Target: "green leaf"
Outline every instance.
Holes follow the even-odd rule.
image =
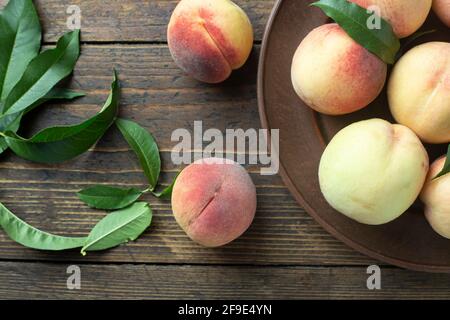
[[[152,211],[147,203],[139,202],[123,210],[113,212],[109,214],[104,218],[93,228],[80,252],[85,255],[87,251],[95,251],[108,249],[117,246],[130,240],[133,241],[136,239],[150,226],[152,218]]]
[[[4,114],[10,114],[20,112],[32,105],[42,98],[60,81],[69,75],[72,71],[78,58],[80,50],[79,47],[79,30],[68,32],[58,40],[56,48],[45,51],[40,54],[30,62],[23,75],[11,91],[5,100],[3,111]]]
[[[20,123],[22,117],[21,113],[15,113],[17,114],[1,115],[0,118],[0,132],[12,131],[15,132],[19,129]]]
[[[150,133],[135,122],[119,118],[115,121],[117,126],[128,143],[132,148],[137,156],[150,185],[150,190],[153,191],[156,186],[159,177],[161,166],[161,162],[158,147],[154,138]]]
[[[175,184],[177,178],[180,173],[177,173],[171,184],[161,191],[159,192],[152,192],[154,196],[155,196],[162,199],[170,199],[171,197],[173,188]]]
[[[43,98],[41,98],[31,105],[26,108],[22,111],[21,112],[11,113],[11,115],[23,114],[21,115],[23,115],[33,110],[37,107],[49,101],[56,100],[72,100],[81,97],[85,96],[85,94],[81,92],[74,91],[69,89],[53,87]]]
[[[21,119],[23,115],[31,111],[40,105],[48,101],[53,100],[67,99],[69,100],[84,96],[86,94],[79,92],[73,91],[68,89],[60,88],[54,88],[42,98],[21,112],[13,113],[0,116],[0,132],[11,131],[16,133],[20,125]]]
[[[6,7],[0,14],[0,100],[4,100],[18,81],[22,75],[30,61],[38,55],[41,42],[41,30],[38,17],[34,6],[31,0],[10,0]]]
[[[85,96],[85,94],[84,93],[64,88],[58,88],[56,87],[51,89],[51,91],[46,94],[42,100],[45,102],[51,100],[62,100],[64,99],[71,100],[76,98]]]
[[[16,216],[3,205],[0,202],[0,225],[4,231],[8,234],[10,238],[24,246],[35,249],[44,250],[64,250],[82,247],[88,238],[84,237],[67,237],[55,235],[36,229]]]
[[[97,209],[114,210],[121,209],[128,206],[138,200],[141,195],[143,194],[140,190],[133,188],[124,189],[107,186],[102,186],[100,185],[87,188],[78,192],[77,194],[79,198],[89,206]]]
[[[449,145],[447,154],[446,159],[444,166],[442,170],[434,179],[440,178],[441,177],[449,173],[450,173],[450,145]]]
[[[24,111],[16,113],[0,116],[0,132],[10,131],[15,133],[18,131],[23,115],[29,112],[44,103],[51,100],[62,99],[73,99],[84,96],[84,93],[82,93],[66,89],[53,88],[45,97],[39,100],[34,104],[25,109]],[[4,137],[0,137],[0,154],[9,148]]]
[[[321,0],[311,4],[322,9],[325,13],[328,16],[338,23],[355,41],[387,63],[392,65],[395,61],[396,54],[400,48],[400,41],[396,36],[390,24],[385,20],[381,18],[381,29],[369,29],[368,22],[374,15],[367,12],[367,10],[357,5],[346,0]]]
[[[0,154],[1,154],[8,149],[8,146],[5,139],[2,137],[0,137]]]
[[[65,161],[73,158],[85,152],[96,143],[98,139],[102,136],[115,120],[117,114],[119,102],[119,85],[116,74],[114,71],[114,80],[111,87],[111,92],[102,110],[95,116],[77,125],[55,127],[47,128],[28,139],[23,138],[14,133],[9,131],[4,134],[8,146],[19,156],[27,160],[43,163],[56,163]]]
[[[81,97],[85,96],[85,94],[81,92],[74,91],[69,89],[61,88],[52,88],[45,96],[34,103],[21,112],[5,115],[7,116],[20,117],[14,121],[18,121],[17,125],[20,125],[20,120],[26,113],[30,112],[39,106],[49,101],[56,100],[72,100]],[[18,130],[14,131],[10,126],[8,129],[15,132]],[[1,122],[2,117],[0,117]]]

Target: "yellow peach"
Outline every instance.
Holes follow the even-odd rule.
[[[387,66],[384,62],[357,43],[339,26],[333,23],[323,25],[311,31],[301,43],[294,56],[291,69],[292,84],[296,92],[305,103],[318,112],[333,115],[339,115],[354,112],[367,106],[379,95],[385,83],[387,74]]]
[[[171,17],[168,28],[168,43],[171,54],[178,66],[191,76],[201,81],[209,83],[216,83],[221,82],[228,78],[233,70],[240,68],[245,63],[249,56],[253,45],[253,31],[251,23],[245,12],[238,6],[230,0],[181,0],[175,9]]]
[[[172,208],[175,219],[191,239],[204,246],[215,247],[224,245],[234,240],[243,234],[253,221],[256,208],[256,188],[246,170],[236,162],[230,160],[217,158],[210,158],[197,161],[185,168],[177,179],[172,192]]]
[[[390,222],[405,212],[414,202],[419,195],[425,181],[429,165],[427,152],[418,138],[409,128],[379,119],[372,119],[354,123],[337,133],[328,145],[321,159],[319,169],[319,179],[321,191],[329,204],[335,209],[350,218],[362,223],[372,225],[378,225]]]
[[[411,128],[423,141],[431,143],[445,143],[450,142],[450,43],[440,42],[430,42],[416,47],[405,54],[397,63],[392,73],[388,86],[388,96],[390,108],[394,117],[398,122]]]
[[[450,0],[433,0],[433,9],[436,14],[446,26],[450,28]]]
[[[441,171],[443,169],[446,158],[442,157],[435,161],[431,166],[429,174],[421,195],[421,199],[425,205],[425,217],[436,232],[442,236],[450,239],[450,200],[449,202],[450,194],[450,174],[445,175],[436,179],[434,179]]]
[[[372,6],[377,6],[382,17],[388,21],[392,26],[394,31],[399,38],[403,38],[413,34],[415,32],[423,25],[431,9],[432,4],[432,0],[349,0],[365,8],[368,8]]]

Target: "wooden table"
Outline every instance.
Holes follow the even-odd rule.
[[[203,248],[190,241],[178,226],[172,216],[170,202],[157,200],[149,195],[146,199],[154,209],[154,223],[139,240],[102,253],[91,253],[83,257],[76,251],[53,253],[30,250],[11,241],[0,231],[0,298],[75,298],[86,299],[109,298],[125,299],[132,298],[158,299],[165,298],[262,298],[266,299],[337,298],[450,298],[450,275],[428,274],[403,270],[377,262],[354,251],[327,234],[294,200],[278,176],[260,176],[258,166],[247,166],[257,187],[258,209],[254,223],[245,235],[228,246],[216,249]],[[75,123],[99,110],[108,93],[113,67],[117,68],[122,86],[121,115],[138,122],[154,134],[162,151],[164,183],[168,184],[180,168],[171,164],[170,152],[175,143],[171,141],[171,132],[178,128],[192,129],[195,120],[202,120],[205,128],[260,128],[256,96],[256,75],[260,45],[265,25],[275,0],[235,0],[250,16],[256,33],[254,50],[248,63],[222,85],[205,85],[189,78],[172,62],[166,42],[166,27],[177,0],[119,0],[111,1],[89,0],[37,0],[37,5],[44,28],[46,45],[51,46],[66,29],[67,7],[75,3],[82,9],[82,53],[73,76],[68,82],[70,87],[87,92],[87,97],[68,103],[49,104],[25,119],[29,133],[50,125]],[[143,188],[145,180],[135,157],[116,129],[112,128],[93,150],[74,160],[60,165],[41,165],[22,160],[7,151],[0,159],[1,183],[0,201],[25,220],[42,229],[64,235],[84,236],[104,212],[89,209],[78,200],[75,193],[85,187],[100,183]],[[366,286],[367,266],[379,263],[382,271],[382,290],[369,291]],[[81,267],[81,290],[67,290],[67,268],[70,264]],[[0,0],[2,8],[7,0]]]

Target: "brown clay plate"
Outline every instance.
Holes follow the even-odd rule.
[[[302,0],[278,0],[269,20],[262,46],[258,78],[258,98],[262,127],[269,129],[280,129],[280,173],[284,181],[298,202],[331,234],[359,252],[382,261],[402,267],[421,271],[438,272],[450,272],[450,242],[436,234],[427,223],[423,215],[423,208],[419,201],[397,220],[383,226],[369,226],[357,223],[338,213],[327,204],[320,191],[317,174],[320,158],[326,145],[338,130],[356,121],[378,117],[394,122],[388,108],[385,90],[376,101],[362,111],[344,116],[335,117],[322,115],[312,111],[296,95],[291,85],[290,74],[291,61],[295,51],[302,39],[314,28],[330,21],[320,10],[309,6],[312,1]],[[425,36],[414,42],[411,46],[430,41],[450,41],[450,32],[432,13],[421,30],[438,29],[435,33]],[[446,153],[446,146],[427,146],[431,160]]]

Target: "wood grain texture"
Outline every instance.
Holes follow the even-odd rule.
[[[35,1],[44,30],[44,42],[55,42],[61,34],[68,30],[67,19],[70,15],[66,10],[72,5],[77,5],[81,10],[81,17],[82,41],[97,42],[165,42],[168,23],[172,12],[179,0],[163,0],[159,1],[139,0],[108,0],[104,1],[94,0],[37,0]],[[261,41],[266,21],[274,4],[275,0],[233,0],[243,8],[250,18],[253,24],[256,41]],[[0,0],[0,7],[4,6],[9,0]]]
[[[80,265],[81,273],[81,290],[67,290],[67,264],[33,263],[21,263],[7,262],[0,264],[0,299],[124,299],[292,299],[421,299],[450,299],[450,275],[428,274],[406,271],[395,268],[382,268],[381,273],[381,290],[367,290],[367,269],[359,267],[256,267],[230,266],[197,266],[119,265]]]
[[[154,210],[154,223],[139,240],[105,252],[91,253],[83,257],[76,251],[53,253],[31,250],[14,243],[0,231],[0,299],[28,298],[61,299],[168,299],[235,298],[239,299],[366,298],[412,298],[417,299],[450,298],[450,275],[423,274],[387,267],[382,270],[382,290],[374,292],[366,289],[366,266],[376,262],[352,250],[330,236],[296,203],[278,176],[260,176],[258,166],[246,166],[257,187],[258,207],[255,222],[243,237],[223,248],[205,249],[191,242],[178,226],[171,214],[170,202],[146,196]],[[46,43],[52,43],[66,30],[67,5],[77,4],[82,10],[82,54],[73,76],[64,83],[74,89],[85,91],[88,96],[69,103],[52,103],[27,116],[22,134],[26,136],[50,125],[75,123],[97,112],[108,94],[113,67],[117,67],[122,86],[121,116],[135,120],[154,134],[162,151],[163,165],[163,183],[167,185],[181,168],[172,164],[170,152],[175,143],[170,138],[173,130],[179,128],[192,129],[194,120],[202,120],[205,128],[260,128],[256,97],[256,74],[260,41],[274,0],[235,0],[250,15],[255,31],[255,48],[248,63],[222,85],[206,85],[186,77],[173,62],[166,44],[166,25],[178,0],[35,0],[44,28]],[[59,165],[44,165],[27,162],[8,152],[0,156],[0,200],[22,218],[42,229],[64,235],[85,235],[105,213],[87,208],[77,199],[75,192],[85,187],[100,183],[121,186],[145,187],[145,179],[134,156],[116,129],[112,128],[94,149],[75,160]],[[66,288],[66,267],[73,263],[80,264],[82,272],[82,291],[71,291]],[[0,0],[0,8],[8,1]]]
[[[74,123],[98,111],[107,95],[112,75],[112,68],[116,66],[122,84],[121,115],[137,121],[155,135],[162,151],[164,183],[168,184],[180,168],[172,164],[170,151],[177,142],[171,142],[171,132],[178,128],[192,129],[195,120],[202,120],[204,128],[217,128],[223,131],[227,128],[259,128],[255,83],[258,45],[245,67],[220,86],[205,85],[186,77],[174,64],[166,45],[85,45],[73,76],[68,83],[70,87],[87,92],[87,96],[74,102],[49,104],[26,117],[24,136],[50,125]],[[242,238],[228,246],[218,249],[203,249],[187,238],[172,217],[170,203],[146,197],[155,211],[154,223],[139,241],[102,253],[93,253],[84,258],[77,252],[59,253],[47,253],[30,250],[13,243],[0,232],[0,259],[70,260],[124,262],[267,264],[342,264],[346,265],[369,264],[373,262],[332,238],[297,205],[278,176],[260,176],[258,166],[247,166],[258,191],[258,208],[255,223]],[[58,165],[41,165],[22,160],[8,152],[0,157],[0,172],[1,180],[0,201],[27,221],[47,231],[70,235],[85,235],[104,212],[87,209],[76,197],[75,192],[85,187],[99,183],[145,188],[145,180],[137,161],[118,131],[114,127],[99,143],[94,150],[72,161]]]

